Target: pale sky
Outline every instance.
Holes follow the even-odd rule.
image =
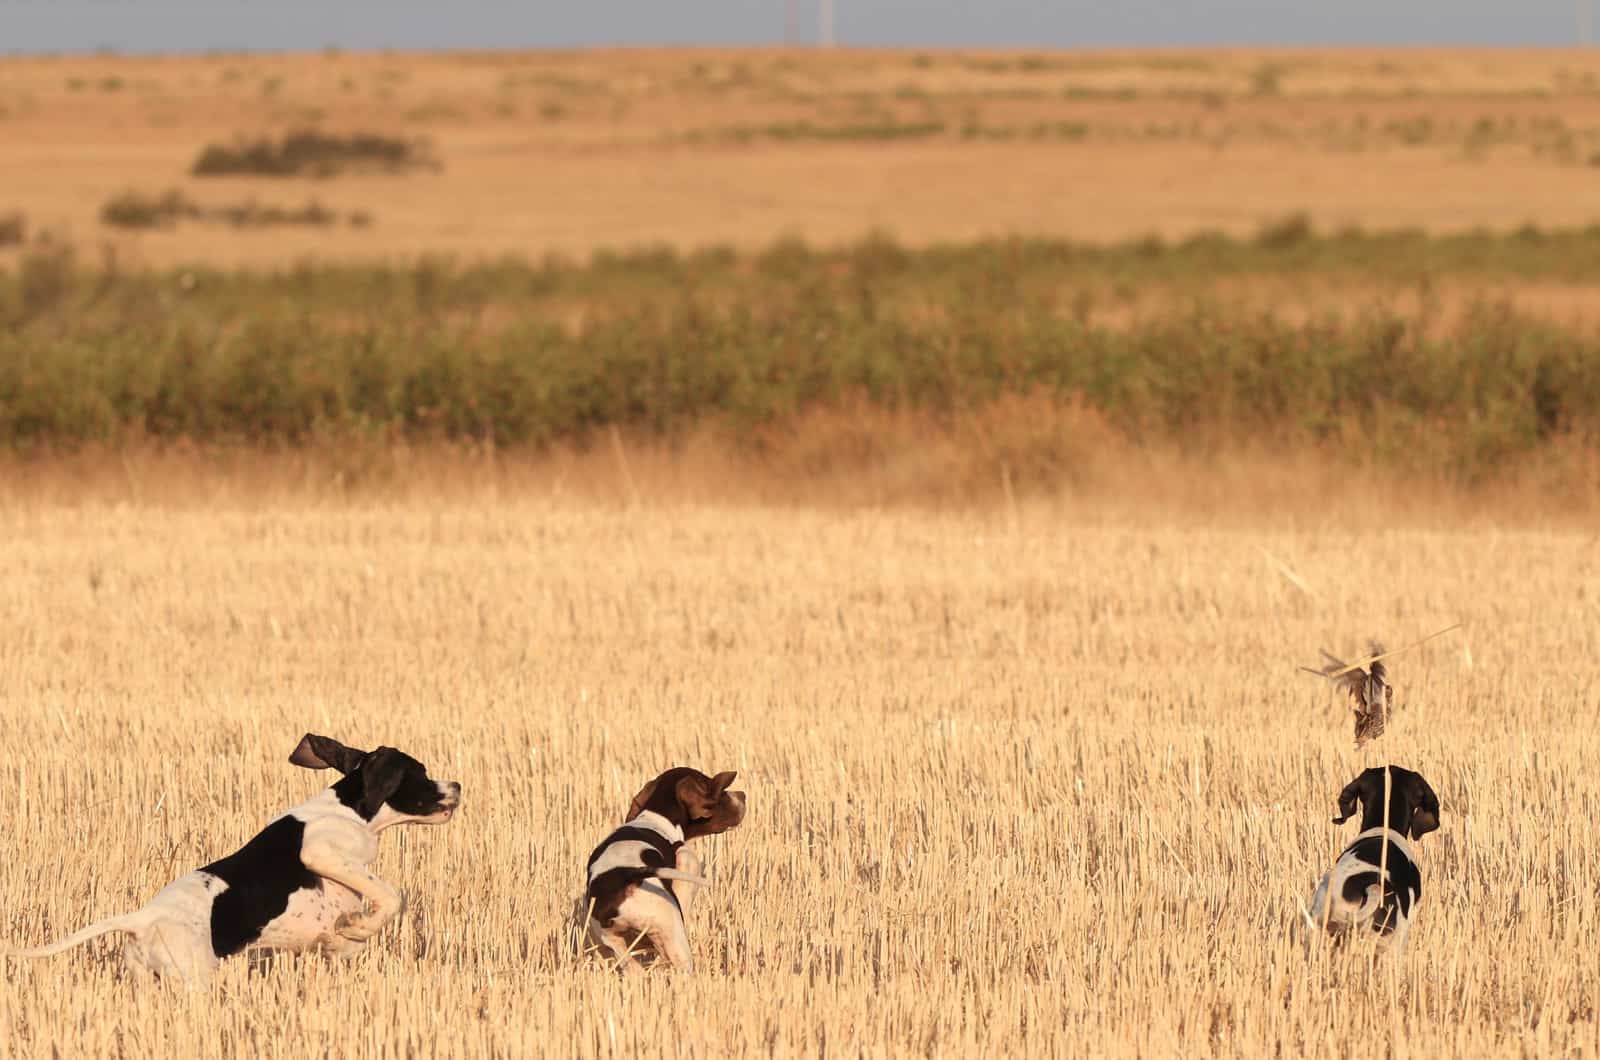
[[[433,0],[0,0],[0,52],[123,50],[170,51],[343,48],[532,48],[616,44],[754,44],[782,42],[785,31],[785,0]],[[1272,44],[1401,44],[1566,45],[1576,41],[1577,4],[1594,0],[1101,0],[835,0],[838,42],[849,45],[1082,47],[1112,45]],[[791,0],[805,41],[815,39],[819,0]]]

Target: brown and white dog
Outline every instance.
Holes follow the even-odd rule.
[[[697,837],[721,833],[739,825],[745,816],[746,793],[727,790],[737,775],[730,771],[711,777],[693,768],[679,767],[666,771],[645,785],[631,802],[627,821],[597,846],[588,860],[588,881],[584,899],[589,937],[629,970],[635,969],[641,952],[653,951],[681,971],[694,970],[684,921],[693,886],[706,886],[699,857],[685,845]]]

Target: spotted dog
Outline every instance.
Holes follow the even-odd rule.
[[[735,778],[733,771],[711,777],[691,768],[679,767],[664,772],[643,787],[630,804],[627,821],[596,847],[588,860],[588,883],[585,895],[589,937],[630,970],[637,967],[636,958],[651,951],[667,960],[673,967],[687,972],[694,970],[684,918],[694,886],[706,886],[699,857],[685,845],[697,837],[721,833],[740,824],[745,815],[746,793],[727,790]]]
[[[1332,820],[1340,825],[1355,814],[1358,801],[1362,810],[1361,831],[1317,885],[1308,916],[1314,929],[1333,934],[1336,943],[1360,935],[1374,938],[1381,948],[1402,949],[1413,912],[1422,894],[1421,872],[1411,841],[1439,828],[1439,802],[1432,788],[1420,774],[1397,766],[1369,768],[1344,788],[1339,797],[1339,816]]]
[[[44,958],[108,933],[123,933],[125,959],[136,974],[175,979],[195,986],[204,982],[222,959],[252,948],[303,950],[318,948],[349,956],[402,911],[401,893],[367,869],[377,852],[377,835],[391,826],[410,823],[441,824],[450,820],[460,802],[460,784],[432,781],[422,763],[395,748],[381,747],[366,753],[322,736],[307,733],[290,757],[291,763],[311,769],[333,768],[343,776],[332,786],[276,818],[239,850],[175,880],[137,911],[99,921],[55,943],[14,955]]]

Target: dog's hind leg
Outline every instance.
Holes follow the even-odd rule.
[[[159,982],[159,978],[155,970],[146,963],[136,940],[130,937],[123,945],[124,966],[132,981],[142,987],[153,986]]]
[[[672,916],[658,921],[649,931],[649,937],[657,952],[667,959],[675,969],[687,973],[694,972],[693,960],[686,929],[681,916]]]
[[[125,948],[125,955],[130,967],[140,967],[164,981],[175,982],[191,988],[205,986],[220,961],[212,950],[209,938],[199,936],[185,925],[156,921],[136,935],[131,936]]]
[[[694,970],[682,913],[673,895],[669,893],[664,880],[650,879],[638,887],[620,904],[618,924],[625,925],[628,930],[641,933],[658,956],[669,961],[674,968],[687,972]]]
[[[636,972],[642,970],[626,935],[617,931],[603,928],[591,923],[590,936],[610,957],[616,965],[620,965],[625,972]]]

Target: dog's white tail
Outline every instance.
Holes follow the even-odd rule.
[[[702,887],[710,887],[709,880],[701,876],[670,868],[659,868],[654,870],[653,874],[662,879],[692,883]]]
[[[1307,927],[1313,934],[1317,932],[1320,926],[1302,899],[1296,899],[1301,914],[1305,922]]]
[[[11,957],[37,958],[55,955],[105,934],[117,931],[137,933],[144,925],[135,913],[108,918],[90,925],[58,941],[38,948],[6,951]]]

